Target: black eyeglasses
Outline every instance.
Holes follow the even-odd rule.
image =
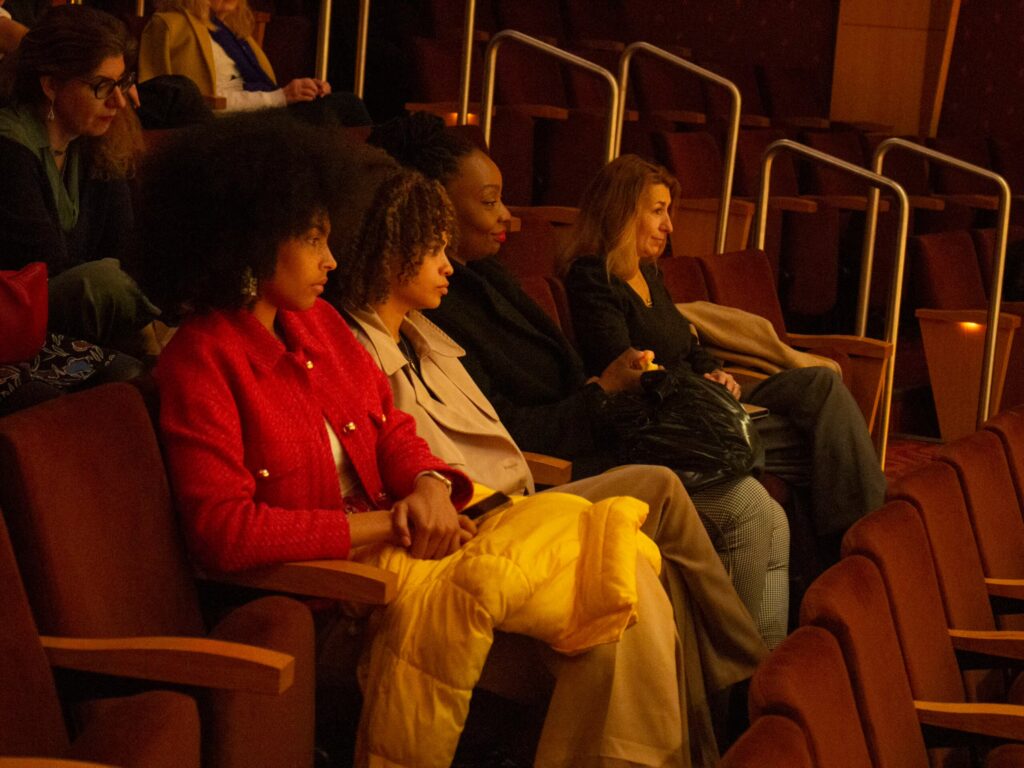
[[[80,79],[80,81],[90,86],[97,100],[106,101],[117,88],[124,95],[135,83],[135,73],[129,72],[117,81],[107,78],[100,78],[93,80]]]

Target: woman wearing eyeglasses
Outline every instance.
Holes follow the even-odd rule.
[[[128,97],[132,88],[134,44],[124,24],[108,14],[84,6],[68,5],[50,9],[23,40],[17,51],[5,60],[3,107],[0,111],[0,269],[18,269],[31,262],[46,262],[50,277],[50,329],[112,347],[131,350],[137,345],[138,332],[159,313],[120,267],[120,259],[128,255],[134,226],[127,177],[132,174],[141,136]]]

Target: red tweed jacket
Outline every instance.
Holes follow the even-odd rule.
[[[412,492],[416,474],[429,468],[441,471],[453,481],[453,502],[461,508],[473,493],[470,480],[432,455],[426,443],[416,435],[413,418],[394,408],[389,383],[333,308],[320,300],[307,312],[280,311],[279,319],[286,345],[267,331],[248,311],[218,312],[186,320],[161,356],[155,372],[160,392],[160,424],[170,478],[190,551],[199,568],[229,571],[294,560],[348,557],[350,546],[349,529],[324,419],[331,424],[360,479],[365,498],[362,505],[383,509]]]

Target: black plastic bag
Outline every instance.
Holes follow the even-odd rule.
[[[619,462],[625,463],[660,464],[675,470],[688,490],[695,491],[735,477],[760,472],[764,465],[764,449],[758,434],[742,405],[720,384],[688,372],[658,370],[642,374],[640,391],[611,394],[605,401],[605,421],[616,443]]]

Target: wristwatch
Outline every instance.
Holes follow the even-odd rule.
[[[433,470],[426,470],[418,474],[415,479],[417,480],[423,477],[430,477],[443,483],[449,496],[451,496],[453,485],[451,480],[440,472]]]

